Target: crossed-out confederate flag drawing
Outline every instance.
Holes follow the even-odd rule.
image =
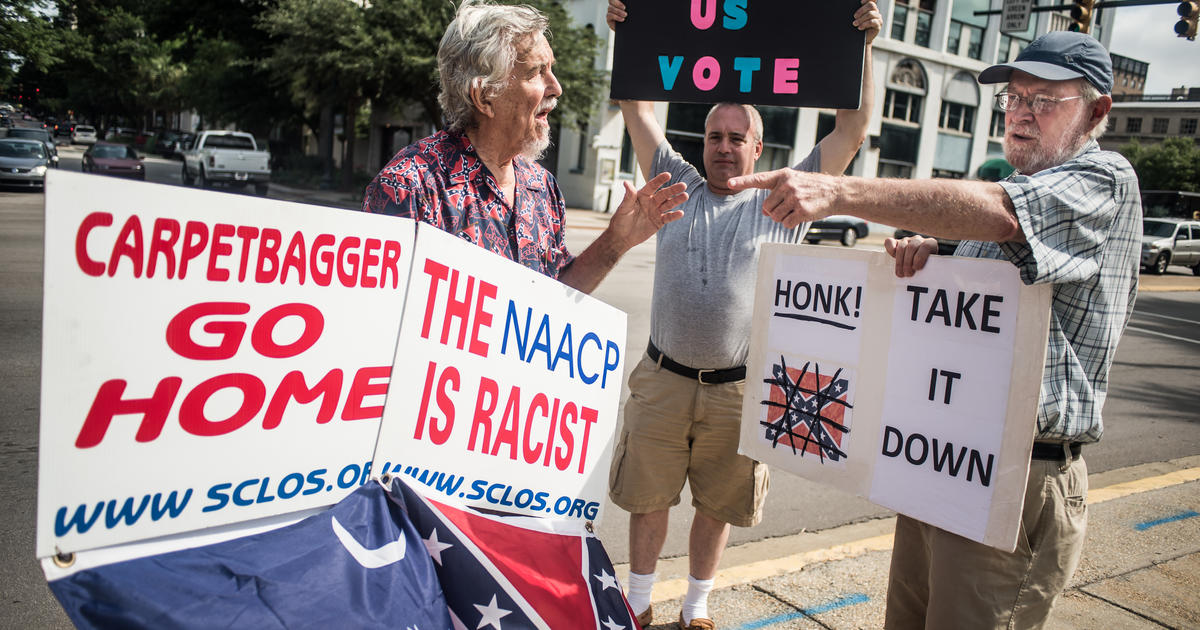
[[[420,496],[398,477],[391,484],[391,496],[402,498],[409,517],[432,557],[455,628],[509,630],[532,628],[551,630],[569,629],[628,630],[639,628],[616,579],[612,565],[600,541],[579,523],[517,516],[491,516],[455,508]]]
[[[839,461],[847,455],[841,448],[843,436],[850,431],[847,409],[853,409],[850,400],[851,378],[842,368],[832,370],[833,374],[822,374],[820,365],[813,361],[806,362],[799,368],[788,367],[784,357],[780,355],[780,362],[772,366],[772,376],[763,382],[770,385],[768,399],[761,402],[766,408],[766,420],[762,422],[764,438],[771,441],[773,448],[786,447],[799,456],[809,453],[823,460]]]

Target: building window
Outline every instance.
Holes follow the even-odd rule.
[[[966,176],[964,173],[936,168],[932,170],[932,178],[958,179],[962,179]]]
[[[631,139],[627,131],[624,131],[621,148],[620,165],[620,172],[622,175],[633,176],[637,169],[637,165]]]
[[[886,94],[883,117],[906,122],[919,124],[923,96],[889,89]]]
[[[1106,132],[1116,132],[1118,124],[1118,119],[1115,117],[1110,117],[1107,125]]]
[[[933,12],[919,8],[917,18],[917,24],[915,34],[915,43],[920,46],[930,48],[933,16]]]
[[[982,59],[982,49],[983,29],[957,20],[951,22],[950,30],[946,48],[947,52],[957,55],[964,54],[973,59]],[[967,47],[965,51],[961,50],[962,42],[965,38],[967,42]]]
[[[1196,135],[1198,123],[1198,119],[1194,118],[1186,118],[1180,120],[1180,126],[1179,135]]]
[[[997,110],[993,110],[989,130],[989,135],[992,137],[1003,137],[1005,133],[1005,112]]]
[[[905,37],[909,8],[903,4],[897,2],[894,7],[892,19],[891,38],[898,41],[903,41]]]
[[[974,121],[975,107],[957,103],[943,101],[939,119],[939,126],[941,129],[966,133],[970,134],[973,128]]]
[[[1164,134],[1168,133],[1169,119],[1165,118],[1154,118],[1152,122],[1152,133],[1157,134]]]
[[[1126,133],[1141,133],[1142,119],[1140,118],[1131,118],[1126,119],[1126,127],[1125,129]]]
[[[571,171],[577,173],[583,173],[586,169],[586,160],[589,149],[589,144],[588,125],[585,123],[579,131],[578,138],[578,144],[575,168]]]

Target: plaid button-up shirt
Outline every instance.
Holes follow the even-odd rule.
[[[987,243],[967,240],[958,247],[955,255],[1008,260],[1017,266],[1025,284],[1053,284],[1049,338],[1037,418],[1038,440],[1096,442],[1104,431],[1101,413],[1107,394],[1109,370],[1122,333],[1133,310],[1138,282],[1142,212],[1137,176],[1128,161],[1118,153],[1101,150],[1094,140],[1064,164],[1028,176],[1015,173],[1000,184],[1010,197],[1027,243]]]
[[[512,160],[516,181],[515,199],[505,203],[496,180],[478,156],[469,138],[463,133],[441,131],[402,149],[367,187],[362,206],[363,211],[412,218],[435,226],[555,279],[573,259],[564,244],[565,202],[552,175],[536,163],[519,156]]]

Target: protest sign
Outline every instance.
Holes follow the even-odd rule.
[[[628,18],[616,25],[610,98],[703,103],[734,102],[767,105],[800,106],[858,109],[864,58],[864,34],[853,26],[853,16],[860,6],[859,0],[810,0],[752,3],[747,0],[626,0]]]
[[[985,544],[1012,551],[1016,545],[1033,437],[1049,321],[1050,286],[1024,286],[1015,267],[1006,261],[935,257],[913,278],[896,278],[893,259],[884,253],[768,243],[760,256],[739,453],[867,498],[880,505]]]
[[[414,487],[438,500],[536,516],[598,521],[604,500],[623,371],[626,314],[547,277],[437,229],[419,225],[409,293],[396,352],[396,361],[372,470],[415,478]]]
[[[255,198],[55,171],[47,175],[37,555],[43,557],[335,504],[366,480],[388,383],[408,278],[415,229],[413,221]]]

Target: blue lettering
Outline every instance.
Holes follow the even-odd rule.
[[[202,508],[202,512],[209,512],[221,509],[229,502],[229,498],[226,493],[233,485],[229,483],[222,483],[214,485],[210,488],[207,494],[208,498],[213,500],[217,503],[206,506]]]
[[[672,90],[683,62],[683,57],[678,55],[669,59],[665,56],[659,56],[658,58],[664,89],[668,91]]]
[[[572,357],[572,333],[571,324],[567,322],[559,346],[552,363],[549,367],[551,371],[555,370],[559,359],[565,357],[569,370],[569,377],[573,379],[575,375],[574,364]]]
[[[739,30],[747,25],[748,19],[746,11],[746,6],[749,0],[725,0],[723,7],[725,15],[722,22],[723,27],[728,30]]]
[[[751,92],[753,80],[753,73],[761,69],[761,59],[757,57],[735,57],[733,65],[734,69],[740,73],[739,86],[739,91],[743,93],[747,93]]]
[[[233,493],[233,504],[240,506],[248,506],[253,505],[254,501],[243,498],[241,494],[243,490],[259,482],[259,479],[249,479],[239,483]]]
[[[299,493],[304,483],[304,476],[300,473],[291,473],[283,478],[279,484],[278,493],[279,498],[284,499],[289,499]],[[288,489],[289,481],[294,482],[294,489]]]
[[[104,506],[104,502],[98,502],[95,507],[95,511],[91,514],[90,519],[87,515],[87,510],[88,506],[85,504],[77,506],[69,521],[63,522],[68,509],[65,506],[58,509],[55,521],[55,536],[62,536],[69,532],[73,526],[78,529],[79,533],[86,533],[94,524],[103,511]]]
[[[105,515],[105,524],[106,528],[111,529],[119,524],[123,519],[126,525],[134,525],[150,502],[150,495],[144,495],[136,510],[133,509],[134,498],[128,498],[122,503],[119,511],[114,514],[114,509],[117,503],[116,500],[109,500]]]
[[[583,349],[590,339],[594,342],[598,349],[602,348],[598,335],[592,332],[587,332],[581,340],[579,351],[577,355],[577,364],[580,377],[583,382],[589,385],[595,382],[600,373],[589,375],[583,370]]]
[[[524,328],[525,334],[522,336],[522,329],[516,311],[515,301],[510,300],[508,306],[505,321],[505,329],[501,349],[501,354],[506,354],[509,338],[509,331],[513,330],[517,348],[520,357],[524,360],[528,339],[528,332],[530,328],[532,309],[527,309]]]
[[[167,496],[167,500],[160,505],[161,493],[155,493],[151,507],[151,517],[153,521],[158,521],[165,515],[169,515],[171,519],[178,517],[188,503],[192,494],[192,489],[188,488],[185,492],[181,501],[176,502],[177,496],[177,491],[171,491]]]

